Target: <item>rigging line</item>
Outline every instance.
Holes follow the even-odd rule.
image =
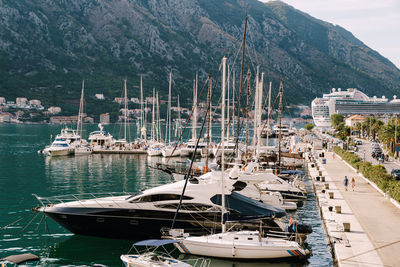
[[[199,136],[197,139],[197,140],[194,152],[192,156],[192,157],[188,172],[187,173],[184,178],[185,180],[184,186],[182,192],[178,206],[176,212],[175,212],[171,228],[174,228],[175,223],[177,215],[181,206],[186,187],[189,180],[190,173],[193,166],[193,164],[198,147],[201,136],[206,122],[209,110],[209,107],[207,107],[207,110],[204,118],[203,121]],[[211,75],[208,76],[210,77],[206,80],[208,81],[211,79]],[[212,91],[211,93],[211,98],[212,96]],[[211,102],[208,104],[211,105]]]
[[[203,86],[203,87],[200,92],[200,94],[197,98],[194,106],[191,111],[190,115],[187,120],[179,138],[176,144],[175,145],[170,157],[168,158],[167,163],[168,163],[170,159],[176,150],[177,147],[181,139],[184,132],[187,127],[188,123],[191,118],[195,108],[197,108],[197,105],[200,98],[202,94],[203,90],[206,86],[208,82],[209,79],[207,79]],[[218,82],[219,76],[221,69],[221,64],[220,66],[217,74],[217,78],[216,78],[213,86],[211,91],[214,92],[217,84]],[[218,100],[218,104],[221,100],[221,97],[223,96],[220,96],[220,99]],[[214,112],[217,108],[219,107],[215,107]],[[211,92],[211,99],[213,94]],[[212,100],[209,102],[212,103]],[[201,132],[200,135],[198,136],[201,136]],[[212,109],[212,104],[211,107]]]
[[[36,232],[38,230],[43,220],[43,218],[47,215],[42,214],[42,216],[40,220],[38,225],[37,226],[35,230]]]
[[[35,220],[33,219],[37,219],[35,218],[41,213],[37,212],[29,222],[21,231],[22,232],[24,232],[27,227]]]
[[[10,226],[11,226],[17,223],[23,219],[25,217],[20,217],[20,218],[13,222],[8,224],[9,225],[3,226],[5,227],[0,228],[0,231],[5,230]]]
[[[275,105],[279,97],[279,94],[278,94],[275,99],[273,105],[272,104],[271,109],[267,117],[267,119],[263,125],[262,130],[261,128],[261,132],[263,132],[267,123],[268,119],[271,115],[273,108]],[[258,142],[258,139],[255,143],[256,146]]]
[[[193,114],[195,109],[196,109],[201,96],[208,82],[208,78],[204,83],[199,95],[198,94],[197,99],[194,100],[194,104],[190,114],[185,123],[185,125],[182,131],[181,132],[177,142],[175,145],[173,150],[171,156],[173,155],[177,147],[177,146],[181,140],[184,133],[187,128],[187,126]],[[169,157],[167,161],[167,163],[168,163],[171,157]]]
[[[243,40],[242,43],[243,43],[242,47],[242,51],[241,66],[239,84],[239,91],[237,109],[237,118],[238,120],[237,125],[236,142],[235,148],[236,152],[237,155],[238,153],[238,146],[239,136],[240,116],[240,99],[243,87],[244,64],[245,49],[247,24],[247,16],[246,14],[245,20],[243,36]]]

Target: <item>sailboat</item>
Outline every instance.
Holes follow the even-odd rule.
[[[225,194],[224,196],[225,186],[225,172],[224,168],[225,162],[224,150],[225,128],[225,78],[226,60],[225,56],[222,60],[223,67],[222,68],[223,76],[222,83],[221,132],[221,144],[222,148],[221,159],[221,197],[222,201],[221,216],[221,233],[201,236],[192,236],[185,234],[181,234],[177,231],[170,230],[170,233],[175,235],[172,238],[180,242],[173,244],[182,253],[198,255],[210,257],[243,259],[272,259],[292,257],[299,257],[307,255],[308,251],[304,250],[297,241],[292,241],[286,238],[280,237],[263,236],[263,233],[259,231],[238,231],[226,232],[226,221],[224,220],[226,213]]]
[[[76,131],[77,135],[81,136],[82,138],[83,130],[83,123],[84,95],[84,79],[82,82],[82,88],[80,102],[79,110],[78,114],[77,129]],[[75,155],[87,155],[93,153],[92,148],[88,145],[87,141],[81,138],[80,139],[78,145],[76,145],[75,150]]]
[[[198,76],[196,73],[196,78],[193,82],[193,109],[192,130],[192,138],[185,143],[181,149],[181,156],[190,156],[195,151],[197,136],[197,119],[198,111],[197,106],[198,102],[197,95],[198,80]],[[196,150],[196,153],[200,154],[202,149],[207,147],[207,143],[203,140],[201,139],[198,144],[198,150]]]
[[[152,126],[152,132],[153,136],[149,147],[147,151],[148,156],[161,156],[162,154],[162,150],[165,145],[162,141],[161,138],[160,120],[159,115],[159,107],[158,96],[158,91],[154,99],[154,89],[153,92],[153,105]],[[157,111],[155,111],[155,106],[157,107]],[[156,115],[156,120],[155,118]]]
[[[162,151],[162,156],[165,157],[175,157],[180,156],[180,148],[179,148],[171,142],[171,127],[172,129],[171,120],[171,101],[172,81],[172,74],[170,71],[169,84],[168,107],[167,108],[167,126],[166,135],[169,135],[168,136],[168,145],[163,148]],[[167,140],[167,136],[166,137],[166,142]]]

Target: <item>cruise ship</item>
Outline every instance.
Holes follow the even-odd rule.
[[[312,114],[315,125],[321,128],[327,128],[331,127],[331,123],[330,116],[335,113],[345,115],[352,115],[354,114],[367,115],[400,114],[400,100],[395,95],[391,101],[384,96],[380,97],[368,97],[367,95],[355,88],[349,88],[346,90],[337,89],[333,88],[329,94],[323,94],[323,98],[315,98],[312,102]]]

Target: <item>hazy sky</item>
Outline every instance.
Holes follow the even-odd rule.
[[[316,18],[335,24],[339,25],[351,32],[356,37],[371,48],[377,51],[383,56],[387,58],[400,68],[400,0],[284,0],[282,1]],[[259,0],[263,2],[267,2],[270,0]]]

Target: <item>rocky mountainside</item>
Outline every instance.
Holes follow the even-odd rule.
[[[279,77],[283,77],[287,102],[308,104],[311,99],[333,87],[356,87],[371,95],[385,95],[389,97],[400,92],[400,71],[387,59],[368,47],[343,28],[314,18],[279,1],[264,4],[255,0],[21,0],[0,0],[0,96],[13,97],[24,96],[41,98],[45,103],[60,104],[69,99],[78,99],[81,80],[85,78],[88,94],[103,93],[109,98],[120,96],[124,77],[128,79],[130,96],[137,96],[139,75],[144,74],[145,95],[150,95],[154,86],[166,95],[168,87],[168,71],[173,71],[175,92],[187,99],[191,97],[191,82],[196,71],[204,78],[210,72],[215,75],[222,55],[229,56],[229,62],[233,64],[241,45],[244,17],[248,14],[248,30],[246,66],[254,73],[256,64],[265,72],[266,81],[272,80],[277,90]],[[240,54],[234,67],[239,73]]]

